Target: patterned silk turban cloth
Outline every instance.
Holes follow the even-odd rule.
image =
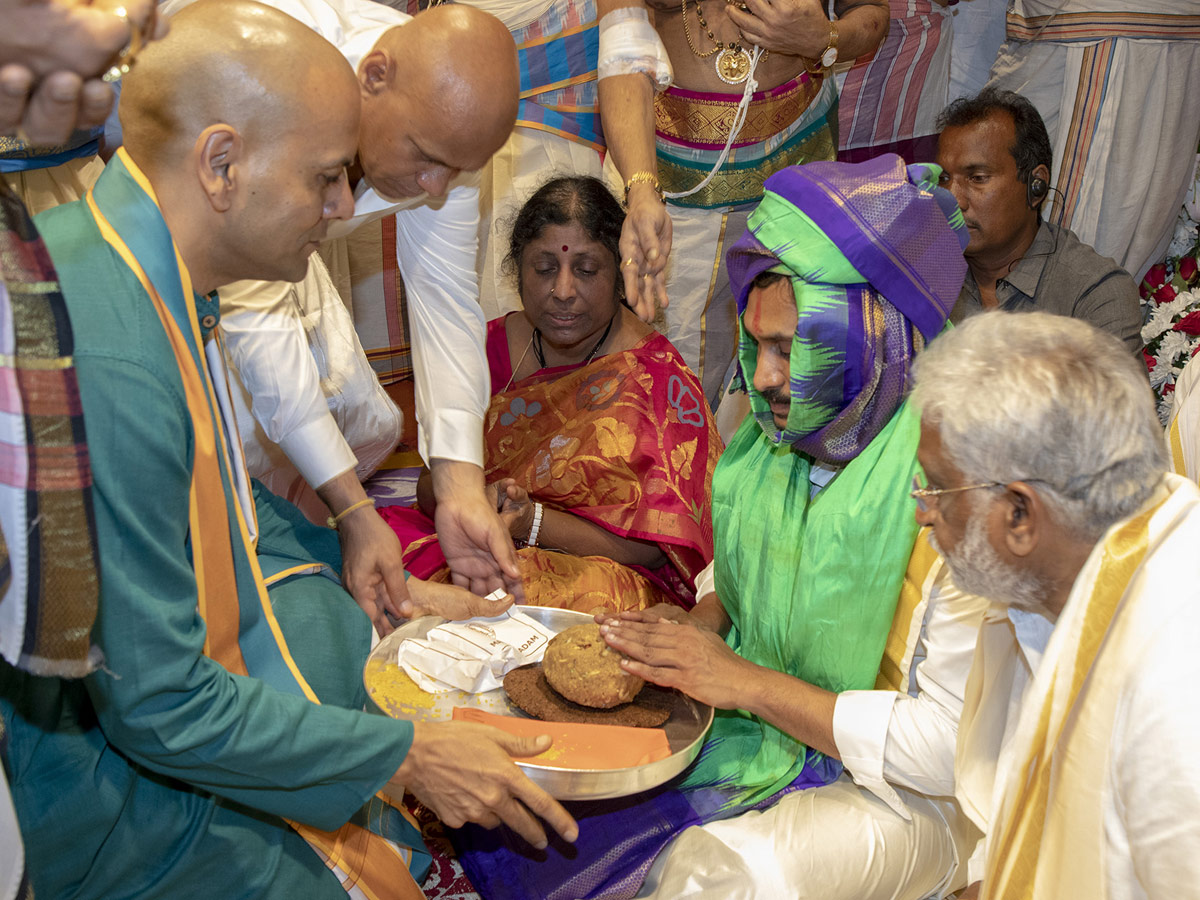
[[[933,165],[905,166],[900,156],[889,154],[858,164],[815,162],[782,170],[765,181],[765,197],[748,219],[748,230],[727,253],[728,270],[739,314],[739,364],[754,415],[768,436],[821,460],[836,463],[852,460],[880,432],[902,403],[907,390],[911,357],[941,331],[963,285],[966,269],[963,253],[968,237],[960,210],[951,193],[937,186],[941,169]],[[741,322],[753,280],[765,270],[786,273],[794,287],[798,318],[790,359],[790,408],[786,428],[777,429],[767,401],[752,385],[758,347]]]

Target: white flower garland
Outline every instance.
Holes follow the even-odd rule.
[[[1146,345],[1143,356],[1149,370],[1150,381],[1156,395],[1160,420],[1166,425],[1172,412],[1174,385],[1184,367],[1196,352],[1200,352],[1200,334],[1189,333],[1194,330],[1200,331],[1200,288],[1178,294],[1173,300],[1157,305],[1152,299],[1142,301],[1147,319],[1140,335]],[[1182,322],[1186,330],[1178,330]]]
[[[1156,397],[1160,421],[1166,426],[1173,410],[1175,383],[1184,367],[1200,349],[1200,228],[1193,214],[1200,214],[1200,155],[1190,198],[1180,210],[1166,260],[1150,268],[1140,286],[1144,324],[1140,335],[1145,344],[1143,355]]]

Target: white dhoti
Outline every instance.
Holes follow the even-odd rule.
[[[711,407],[717,408],[722,386],[735,355],[737,340],[737,312],[726,268],[725,249],[744,233],[751,207],[728,211],[669,206],[673,229],[673,244],[667,271],[667,290],[670,301],[657,326],[679,350],[685,361],[700,379]]]
[[[656,861],[638,898],[708,898],[714,900],[785,898],[792,900],[918,900],[943,897],[965,884],[965,863],[979,835],[950,799],[932,799],[897,787],[913,818],[907,821],[881,800],[844,776],[830,785],[791,793],[767,810],[687,829]]]

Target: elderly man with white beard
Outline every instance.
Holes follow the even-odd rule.
[[[920,524],[929,525],[959,587],[993,600],[981,630],[958,734],[955,791],[964,809],[987,834],[971,862],[967,898],[1159,898],[1191,896],[1200,880],[1200,725],[1193,692],[1200,674],[1200,491],[1194,483],[1170,473],[1145,373],[1116,339],[1079,320],[1043,314],[987,313],[938,338],[916,361],[913,401],[922,415],[919,458],[929,483],[915,489]]]

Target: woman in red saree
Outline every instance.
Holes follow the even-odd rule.
[[[508,259],[516,269],[524,309],[489,322],[487,343],[493,394],[485,425],[485,471],[498,505],[518,545],[527,604],[587,610],[641,609],[665,601],[689,608],[694,602],[694,578],[712,559],[711,478],[722,445],[698,382],[669,341],[639,320],[623,303],[617,243],[623,218],[621,207],[599,180],[584,177],[563,177],[547,183],[522,207],[514,226]],[[444,578],[447,570],[433,528],[431,492],[419,489],[420,509],[384,508],[381,512],[402,539],[407,571],[418,577]]]

